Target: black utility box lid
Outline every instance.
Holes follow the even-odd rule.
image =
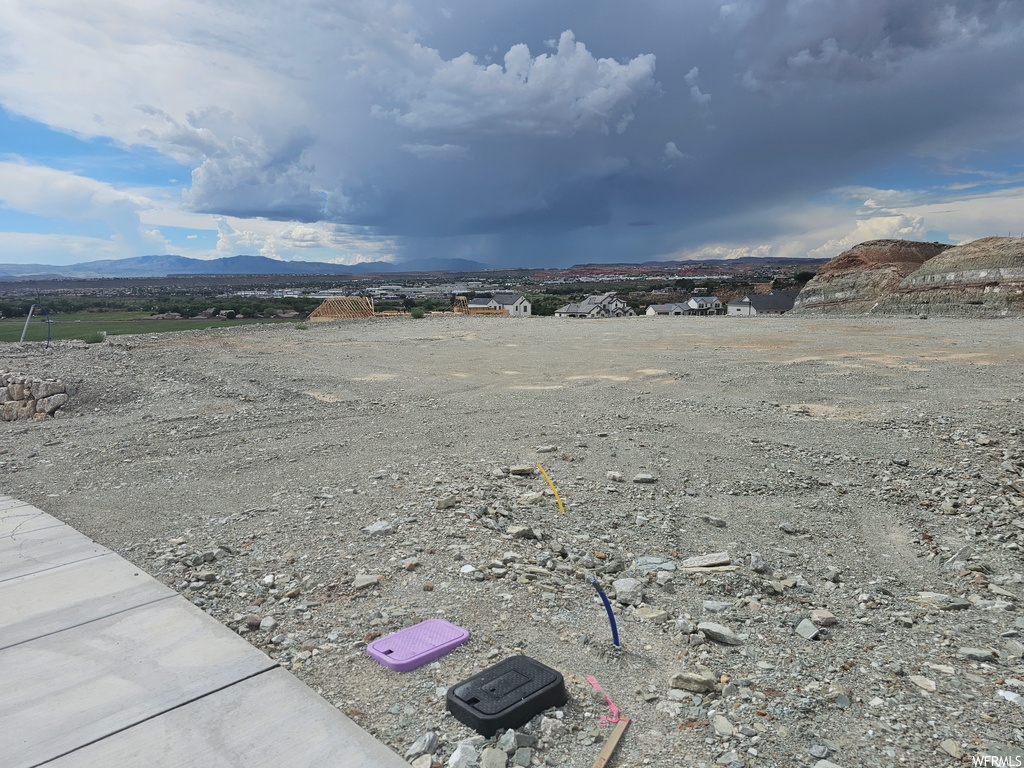
[[[528,722],[532,717],[550,707],[560,706],[566,703],[567,697],[562,674],[526,656],[517,655],[503,661],[449,688],[446,699],[447,710],[458,720],[487,738],[500,730],[518,727]]]

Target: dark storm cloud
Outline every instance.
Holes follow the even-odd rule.
[[[185,1],[180,15],[139,8],[127,28],[112,7],[106,24],[101,4],[89,22],[106,35],[95,62],[120,61],[112,86],[75,108],[75,94],[55,77],[46,89],[0,75],[0,95],[48,123],[88,135],[104,131],[125,144],[142,143],[189,162],[194,169],[186,203],[196,212],[357,227],[400,243],[400,256],[457,255],[506,263],[538,263],[534,254],[564,262],[646,258],[726,241],[769,241],[795,225],[777,212],[806,206],[827,189],[868,182],[871,173],[931,156],[969,164],[972,151],[1019,147],[1024,115],[1024,3],[989,0],[736,0],[633,3],[603,2],[432,3],[355,0],[346,3],[302,2],[284,7],[266,0],[241,5]],[[27,41],[12,58],[31,62],[34,50],[56,49],[60,39],[34,39],[48,24],[12,18],[7,23]],[[155,45],[160,55],[135,55],[148,26]]]

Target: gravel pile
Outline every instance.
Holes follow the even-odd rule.
[[[1024,458],[1021,398],[1024,369],[1022,321],[781,318],[646,318],[601,321],[436,317],[289,327],[243,327],[169,336],[111,338],[104,345],[9,348],[10,368],[67,382],[75,395],[52,421],[1,425],[0,491],[29,501],[125,555],[266,652],[416,766],[591,766],[609,732],[607,703],[585,678],[592,675],[631,723],[612,763],[617,766],[885,766],[968,763],[973,755],[1024,756],[1024,557]],[[563,672],[570,702],[485,741],[445,712],[446,688],[518,652]],[[371,640],[435,616],[471,630],[470,641],[434,662],[405,674],[383,668],[364,653]],[[616,650],[594,577],[614,604],[623,646]],[[564,515],[538,465],[548,472],[566,509]]]

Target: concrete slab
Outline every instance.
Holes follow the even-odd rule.
[[[0,762],[4,768],[34,768],[43,764],[67,766],[123,765],[129,768],[249,766],[401,768],[405,762],[249,643],[135,566],[34,507],[0,495],[0,621]]]
[[[187,765],[208,768],[277,768],[284,765],[293,768],[409,768],[406,762],[281,668],[244,681],[59,758],[46,768],[94,768],[98,766],[124,766],[128,768],[180,768]]]
[[[50,634],[162,599],[174,597],[178,594],[120,557],[109,554],[0,582],[0,649]]]
[[[61,521],[28,504],[22,504],[0,510],[0,537],[5,537],[36,530],[64,525]]]
[[[182,598],[153,603],[0,651],[0,750],[6,768],[30,768],[278,665],[272,660]]]
[[[27,502],[7,496],[0,495],[0,513],[12,508],[24,506],[29,506]]]
[[[95,543],[69,526],[61,526],[26,532],[19,532],[11,536],[0,538],[0,582],[108,553],[107,549]]]

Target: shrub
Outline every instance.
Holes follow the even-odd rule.
[[[307,330],[309,326],[305,323],[299,323],[294,326],[296,330]]]
[[[410,316],[415,319],[421,319],[425,317],[426,313],[425,308],[417,306],[418,307],[413,307],[410,311]]]
[[[83,341],[88,344],[100,343],[104,341],[107,335],[106,331],[99,330],[101,331],[92,331],[83,336]]]

